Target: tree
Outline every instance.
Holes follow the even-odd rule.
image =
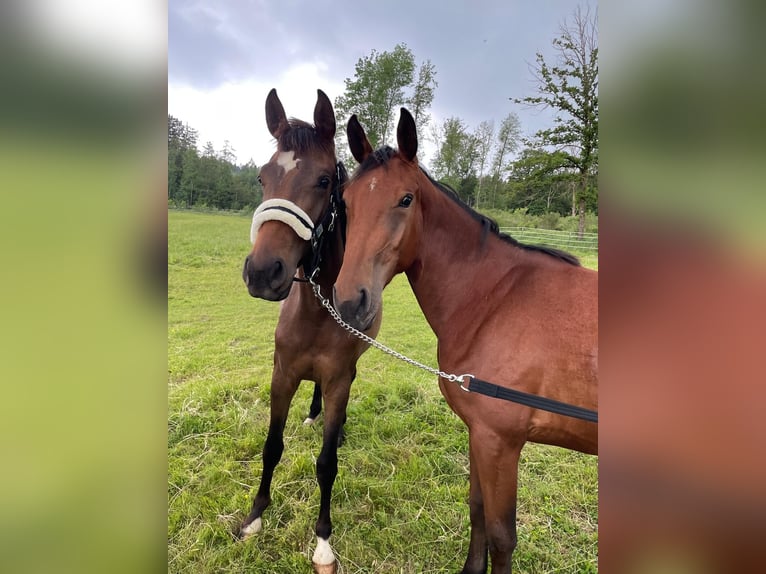
[[[219,154],[210,141],[206,142],[201,157],[197,148],[197,131],[169,114],[168,119],[168,199],[172,205],[190,207],[196,205],[237,210],[258,205],[262,198],[262,189],[258,180],[259,170],[252,160],[243,166],[239,167],[235,165],[236,159],[235,150],[227,139],[224,143],[223,149]]]
[[[442,141],[433,162],[433,170],[435,176],[455,189],[463,200],[470,204],[475,198],[475,191],[477,182],[476,171],[476,166],[479,153],[479,143],[477,137],[469,131],[461,118],[451,117],[445,120],[440,131],[435,129],[437,141]]]
[[[203,150],[202,157],[207,158],[216,158],[217,156],[215,149],[212,142],[208,140],[205,144]]]
[[[519,158],[512,164],[508,185],[509,196],[507,208],[512,209],[525,208],[530,215],[540,215],[554,212],[565,216],[570,208],[569,184],[574,180],[572,170],[568,165],[568,161],[562,152],[549,152],[539,147],[527,147],[519,154]]]
[[[182,174],[182,155],[183,151],[180,144],[183,125],[180,120],[168,114],[168,197],[173,199],[178,196]]]
[[[227,138],[224,142],[224,146],[221,152],[219,157],[222,161],[227,163],[233,166],[236,162],[236,151],[233,147]]]
[[[436,140],[441,142],[439,148],[433,161],[433,167],[434,175],[440,179],[449,179],[457,176],[458,166],[458,157],[462,153],[463,141],[466,135],[466,129],[462,119],[455,117],[451,117],[444,120],[441,129],[434,129],[434,135]]]
[[[508,155],[514,152],[518,149],[521,138],[521,123],[516,113],[510,112],[503,120],[498,131],[495,148],[495,153],[492,164],[492,175],[493,183],[491,201],[492,208],[494,208],[498,187],[508,168],[506,161]]]
[[[189,150],[193,150],[196,154],[197,136],[197,132],[177,118],[168,114],[168,197],[173,200],[184,201],[181,196],[181,186],[183,175],[184,156]]]
[[[235,200],[232,209],[241,209],[245,207],[255,208],[262,200],[262,186],[258,180],[259,170],[252,158],[248,163],[240,167],[236,168],[234,175],[234,182]]]
[[[179,192],[176,198],[178,202],[184,203],[189,208],[199,200],[200,186],[197,182],[200,160],[196,149],[189,148],[184,151],[182,157],[182,174],[180,182]],[[196,193],[195,190],[195,183],[196,185]]]
[[[483,121],[478,126],[474,134],[477,146],[477,152],[478,186],[476,191],[475,206],[478,210],[480,206],[480,199],[485,173],[485,169],[493,143],[494,129],[494,121]]]
[[[373,50],[369,56],[360,59],[356,62],[354,79],[345,78],[345,92],[334,101],[336,116],[343,119],[342,124],[353,114],[355,113],[364,127],[371,144],[375,149],[391,141],[399,106],[407,105],[412,107],[419,127],[422,130],[429,120],[427,111],[431,104],[436,86],[434,65],[427,61],[420,66],[417,82],[413,80],[416,67],[413,52],[404,44],[398,44],[392,51],[379,53]],[[345,130],[338,130],[336,145],[339,155],[345,163],[353,161],[346,149]]]
[[[434,95],[438,83],[435,78],[436,74],[435,66],[427,59],[419,68],[418,77],[413,87],[413,93],[406,103],[409,107],[417,128],[418,141],[424,141],[426,129],[430,121],[430,115],[427,110],[430,108]]]
[[[537,83],[537,95],[520,98],[513,98],[515,102],[543,108],[551,108],[557,112],[553,128],[541,130],[536,134],[543,144],[561,152],[569,165],[578,172],[577,199],[580,235],[584,232],[586,204],[597,199],[596,181],[598,170],[598,56],[596,19],[586,7],[584,14],[579,5],[574,13],[572,23],[564,22],[560,27],[560,35],[552,41],[556,54],[554,63],[547,63],[540,53],[536,53],[536,63],[531,67]]]

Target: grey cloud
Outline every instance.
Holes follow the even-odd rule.
[[[533,87],[526,63],[533,61],[536,52],[550,53],[551,41],[558,31],[558,24],[571,14],[574,6],[569,0],[551,0],[544,3],[510,2],[504,0],[458,3],[394,0],[373,3],[343,0],[317,0],[310,2],[287,0],[220,1],[197,4],[189,0],[171,0],[169,8],[169,78],[207,89],[228,80],[251,78],[275,82],[282,71],[303,62],[321,62],[327,65],[328,80],[339,83],[353,75],[355,62],[373,50],[391,50],[397,43],[404,42],[412,49],[418,62],[428,59],[436,66],[439,85],[432,108],[441,116],[457,115],[473,126],[489,118],[499,122],[511,110],[520,114],[525,131],[533,131],[548,122],[547,115],[524,112],[507,98],[529,95]]]

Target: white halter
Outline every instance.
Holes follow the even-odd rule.
[[[271,220],[276,220],[284,223],[293,229],[294,232],[302,239],[308,241],[311,237],[314,230],[314,226],[310,217],[299,207],[291,201],[283,199],[276,198],[265,201],[255,210],[250,231],[250,240],[253,245],[260,227],[264,222]]]

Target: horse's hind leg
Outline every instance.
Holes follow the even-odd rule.
[[[287,378],[275,368],[272,375],[272,381],[270,394],[271,398],[270,425],[266,441],[263,450],[263,471],[258,492],[254,499],[250,513],[243,522],[240,531],[240,537],[245,538],[259,532],[262,526],[261,516],[271,502],[270,491],[274,470],[281,458],[284,449],[283,434],[291,401],[296,391],[300,380]]]
[[[313,425],[313,424],[321,411],[322,397],[321,385],[319,383],[315,383],[313,396],[308,416],[304,421],[304,425]],[[344,412],[343,420],[338,437],[338,447],[342,446],[345,440],[345,424],[347,419]],[[351,382],[353,382],[356,376],[355,370],[351,378]]]
[[[308,415],[304,421],[304,425],[312,425],[315,421],[321,411],[322,403],[322,396],[321,387],[319,383],[315,383],[313,396]]]
[[[319,574],[336,574],[336,559],[329,543],[329,539],[332,532],[332,524],[330,514],[331,495],[338,468],[337,450],[342,428],[346,418],[346,409],[349,397],[350,381],[350,376],[348,382],[338,380],[332,381],[323,388],[323,394],[325,401],[325,416],[323,434],[323,445],[316,464],[316,471],[320,492],[320,511],[316,524],[317,546],[312,560],[315,571]]]

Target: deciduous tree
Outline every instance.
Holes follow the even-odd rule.
[[[522,136],[520,120],[515,113],[511,112],[503,119],[497,134],[494,157],[492,163],[492,177],[493,181],[492,190],[492,194],[490,199],[492,207],[494,208],[498,189],[508,170],[507,162],[509,155],[517,150]]]
[[[475,207],[480,208],[481,193],[485,178],[485,169],[489,160],[491,149],[493,144],[494,128],[494,121],[484,121],[479,124],[474,134],[477,147],[477,159],[478,185],[476,190]]]
[[[515,102],[543,108],[552,108],[556,113],[554,128],[541,130],[536,134],[543,144],[563,154],[567,162],[578,174],[577,202],[580,221],[580,232],[584,232],[586,203],[597,198],[596,178],[598,171],[598,54],[596,18],[587,7],[584,11],[579,6],[575,11],[571,21],[564,22],[560,27],[560,35],[552,41],[555,51],[553,62],[547,62],[540,53],[536,54],[535,64],[531,66],[537,85],[537,95],[520,98],[513,98]]]
[[[374,149],[391,142],[394,124],[398,116],[399,107],[406,105],[411,107],[418,126],[422,132],[429,119],[428,113],[437,84],[435,67],[428,60],[421,64],[416,81],[415,76],[416,65],[413,53],[405,44],[398,44],[392,51],[379,53],[374,49],[369,56],[357,60],[354,78],[345,78],[345,92],[335,100],[335,112],[342,126],[352,114],[356,114],[363,126]],[[346,162],[354,162],[347,151],[345,130],[338,129],[336,144],[339,156]]]
[[[412,94],[408,99],[406,103],[415,121],[419,141],[425,140],[426,129],[430,121],[431,117],[428,111],[432,103],[437,85],[435,67],[428,59],[420,65],[417,79],[413,86]]]
[[[463,120],[457,117],[450,117],[444,121],[440,130],[435,130],[439,147],[433,162],[433,170],[436,177],[454,188],[462,199],[468,203],[473,203],[475,199],[475,190],[477,182],[476,171],[476,166],[479,154],[479,145],[475,134],[469,132]]]
[[[513,162],[507,186],[509,195],[507,207],[511,209],[524,208],[529,214],[538,215],[554,212],[563,215],[567,215],[571,205],[571,200],[569,183],[573,182],[574,174],[567,166],[568,162],[563,152],[550,152],[538,147],[527,147],[519,154],[519,158]]]

